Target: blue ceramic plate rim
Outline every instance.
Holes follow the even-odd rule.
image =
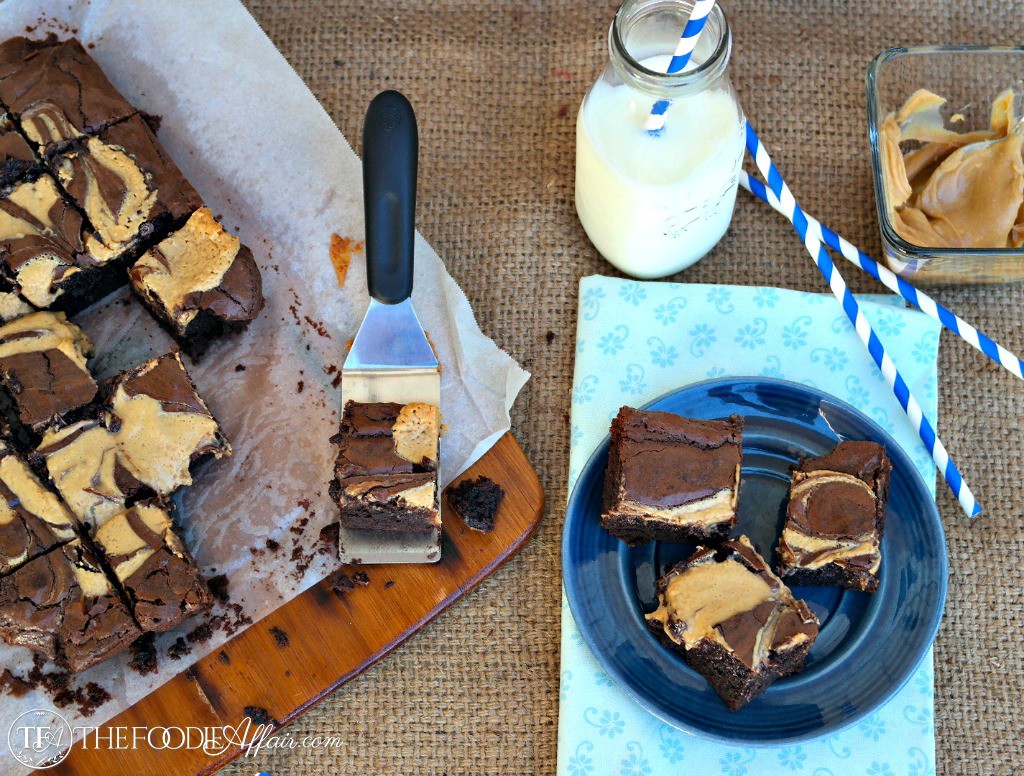
[[[944,611],[948,584],[948,560],[944,529],[934,499],[920,474],[903,449],[884,429],[850,404],[820,389],[783,379],[764,377],[729,377],[704,380],[669,391],[642,405],[642,409],[648,409],[684,394],[701,393],[738,386],[772,386],[802,394],[819,402],[827,402],[864,424],[878,440],[883,440],[896,467],[909,473],[914,490],[925,493],[919,514],[923,526],[933,532],[937,544],[941,549],[935,559],[933,581],[936,585],[935,604],[927,621],[917,628],[916,653],[905,669],[891,680],[886,692],[877,695],[875,699],[846,718],[799,735],[773,738],[753,738],[742,735],[723,735],[686,722],[635,687],[630,672],[622,669],[605,651],[606,646],[580,614],[584,594],[576,580],[577,566],[571,539],[578,526],[586,528],[588,519],[592,522],[591,527],[603,532],[594,514],[588,514],[579,503],[584,483],[594,476],[603,477],[611,437],[607,433],[579,474],[568,501],[562,537],[563,586],[569,606],[584,642],[606,673],[623,692],[658,719],[685,733],[719,742],[749,746],[770,746],[815,740],[851,727],[892,699],[918,670],[937,634]],[[620,562],[624,545],[619,541]]]

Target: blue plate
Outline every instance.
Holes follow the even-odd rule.
[[[582,472],[570,499],[564,528],[562,557],[565,589],[574,618],[592,653],[618,686],[656,716],[680,730],[732,743],[763,744],[799,741],[830,734],[857,721],[888,701],[911,678],[935,637],[942,614],[947,584],[947,560],[943,528],[931,494],[908,456],[885,431],[848,404],[810,388],[774,379],[730,379],[702,382],[661,397],[645,407],[703,419],[721,419],[735,413],[745,417],[739,519],[735,534],[747,534],[762,554],[770,554],[781,528],[791,467],[800,457],[822,455],[843,439],[870,440],[886,445],[893,467],[879,588],[874,595],[835,588],[793,587],[794,594],[808,602],[822,624],[803,673],[777,681],[767,692],[739,711],[730,713],[705,680],[686,665],[681,655],[661,645],[647,629],[643,614],[655,608],[655,580],[667,567],[691,554],[693,546],[656,543],[631,549],[599,526],[608,438],[598,448]]]

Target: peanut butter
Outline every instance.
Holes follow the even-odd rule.
[[[886,116],[880,129],[884,196],[893,226],[902,239],[925,248],[1018,248],[1024,245],[1024,127],[1015,112],[1015,93],[1009,89],[999,95],[992,106],[989,129],[960,133],[946,127],[940,111],[947,100],[927,90],[917,90],[899,110]],[[904,143],[915,142],[915,147],[904,152]]]

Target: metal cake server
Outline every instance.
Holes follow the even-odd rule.
[[[414,221],[418,155],[418,134],[414,111],[406,98],[394,90],[379,93],[370,103],[363,127],[363,170],[367,275],[370,303],[342,369],[342,407],[348,402],[423,402],[440,407],[440,375],[438,361],[416,315],[410,299],[413,287]],[[380,532],[340,528],[339,547],[342,563],[428,563],[440,560],[440,531],[420,532]]]

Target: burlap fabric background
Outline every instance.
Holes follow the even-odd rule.
[[[295,723],[293,733],[341,734],[349,746],[333,753],[300,750],[239,762],[225,771],[234,776],[261,770],[284,774],[540,774],[554,771],[558,706],[559,548],[566,493],[569,394],[573,363],[577,278],[611,271],[585,239],[573,206],[574,126],[580,99],[606,62],[605,35],[617,2],[495,2],[335,3],[251,0],[250,10],[357,149],[364,110],[374,93],[389,86],[406,92],[418,111],[421,147],[418,224],[469,297],[484,330],[535,375],[514,409],[514,431],[542,477],[550,505],[537,536],[516,559],[387,660],[359,677]],[[899,3],[730,0],[726,6],[736,39],[731,73],[747,113],[808,211],[872,254],[880,255],[865,127],[864,73],[873,54],[892,45],[946,42],[1024,44],[1024,17],[1018,0],[980,3],[967,11],[960,2],[909,0]],[[1021,417],[1024,385],[946,333],[942,336],[940,432],[987,510],[983,518],[970,526],[941,485],[939,503],[949,537],[951,581],[946,617],[936,646],[938,773],[947,774],[1009,773],[1023,762],[1020,708],[1024,688],[1021,511]],[[785,222],[741,191],[733,228],[717,249],[678,280],[773,285],[823,291],[815,269]],[[938,298],[1018,353],[1024,352],[1024,286],[936,292]],[[842,267],[857,291],[879,290],[851,268]]]

